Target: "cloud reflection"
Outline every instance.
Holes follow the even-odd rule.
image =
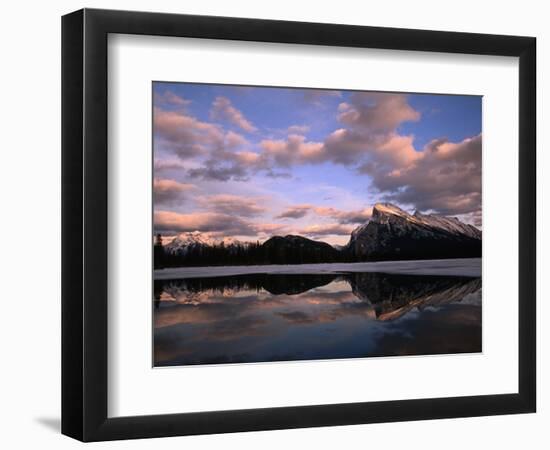
[[[171,365],[337,358],[445,353],[481,351],[481,278],[396,275],[370,273],[344,274],[282,275],[258,274],[155,282],[156,306],[154,316],[155,338],[155,365]]]

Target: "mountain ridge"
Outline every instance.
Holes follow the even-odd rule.
[[[465,223],[456,218],[430,214],[423,214],[417,211],[412,215],[391,203],[378,203],[374,205],[371,219],[353,230],[346,248],[349,253],[358,260],[423,259],[481,256],[481,246],[482,232],[474,226]]]
[[[240,241],[234,238],[217,238],[197,231],[181,233],[170,242],[161,247],[169,266],[206,263],[211,264],[297,264],[311,263],[420,259],[439,259],[481,256],[482,231],[477,228],[454,217],[422,213],[416,210],[413,215],[391,203],[375,203],[371,218],[354,229],[347,244],[343,246],[335,246],[298,235],[273,236],[262,243],[256,242]]]

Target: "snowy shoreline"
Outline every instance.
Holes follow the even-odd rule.
[[[322,274],[353,272],[376,272],[396,274],[461,276],[476,277],[481,277],[481,258],[465,258],[463,259],[421,260],[349,263],[306,264],[298,265],[271,265],[237,266],[189,267],[168,268],[154,271],[154,280],[164,280],[188,278],[216,277],[249,274]]]

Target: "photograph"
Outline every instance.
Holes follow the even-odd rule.
[[[482,291],[481,272],[482,238],[482,97],[470,95],[340,90],[154,81],[152,85],[153,175],[153,363],[154,367],[443,354],[482,353]]]
[[[545,327],[550,293],[550,206],[550,151],[542,151],[550,138],[550,101],[550,28],[542,1],[526,0],[497,8],[489,2],[469,1],[452,4],[434,1],[324,2],[221,0],[190,2],[127,0],[38,2],[5,2],[2,26],[3,197],[4,319],[0,328],[3,360],[1,449],[105,449],[290,450],[364,446],[412,450],[549,449],[550,389],[540,389],[550,370],[550,325]]]

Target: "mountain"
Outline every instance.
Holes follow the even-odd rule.
[[[308,239],[301,236],[293,235],[272,237],[261,245],[266,260],[271,264],[301,264],[310,263],[333,262],[341,260],[341,253],[336,249],[327,243]]]
[[[428,215],[422,214],[418,211],[416,211],[413,216],[425,225],[434,228],[438,228],[446,231],[452,234],[468,236],[474,239],[482,239],[482,234],[480,230],[473,226],[462,222],[456,217],[449,217],[433,215]]]
[[[177,236],[170,242],[164,246],[166,252],[173,255],[185,255],[190,252],[206,248],[221,247],[223,243],[224,248],[230,251],[239,249],[240,248],[246,248],[251,244],[248,242],[242,242],[236,239],[230,237],[220,238],[213,238],[197,231],[183,233]]]
[[[345,251],[355,260],[383,260],[428,259],[466,257],[481,257],[482,232],[473,226],[466,224],[455,218],[426,214],[422,214],[417,211],[412,215],[394,205],[387,203],[377,203],[373,208],[372,218],[366,223],[360,226],[353,231]]]
[[[411,214],[394,205],[387,203],[378,203],[374,206],[371,219],[354,230],[347,245],[343,247],[332,246],[327,243],[313,240],[298,235],[273,236],[262,244],[258,242],[242,242],[233,238],[214,238],[200,232],[189,232],[180,234],[166,245],[155,247],[155,267],[232,265],[283,264],[298,264],[417,259],[439,259],[481,256],[482,232],[474,226],[461,222],[458,218],[434,215],[417,212]]]
[[[274,295],[296,295],[311,291],[315,292],[315,296],[324,300],[329,304],[339,303],[342,293],[345,294],[348,307],[360,309],[362,315],[381,321],[391,321],[403,316],[414,309],[422,310],[431,307],[437,307],[451,303],[472,304],[480,304],[482,284],[481,277],[389,274],[372,272],[354,272],[356,273],[290,274],[272,274],[266,273],[244,274],[221,277],[190,278],[174,280],[155,280],[155,298],[160,301],[162,293],[180,304],[189,304],[200,305],[211,300],[210,292],[225,296],[234,295],[242,291],[257,291],[264,290]],[[328,285],[334,281],[347,282],[354,296],[360,302],[350,301],[347,293],[338,289],[321,292],[315,290],[320,287]]]
[[[326,243],[312,240],[299,236],[292,235],[272,237],[262,244],[258,242],[242,242],[233,238],[213,238],[199,232],[187,232],[177,236],[170,242],[162,246],[155,244],[154,268],[189,266],[238,265],[277,264],[294,264],[340,262],[345,254]]]
[[[415,307],[421,309],[431,306],[436,307],[444,304],[460,302],[468,298],[474,301],[482,286],[480,278],[453,276],[424,276],[395,274],[373,273],[348,273],[345,278],[351,286],[353,294],[358,298],[372,305],[375,311],[375,317],[379,320],[393,320],[403,315]]]

